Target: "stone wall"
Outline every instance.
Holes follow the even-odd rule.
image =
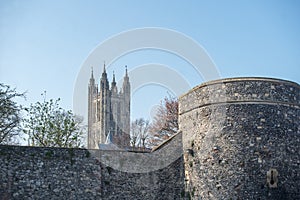
[[[185,171],[187,182],[186,186],[188,191],[194,199],[300,199],[300,86],[292,82],[274,79],[258,78],[237,78],[233,79],[226,79],[210,82],[200,85],[181,97],[179,101],[179,123],[183,136]]]
[[[124,151],[96,150],[10,146],[0,146],[0,199],[165,199],[296,199],[300,199],[300,86],[295,83],[276,79],[258,78],[237,78],[220,80],[204,83],[179,98],[179,124],[180,132],[150,153],[141,153]]]
[[[176,155],[175,149],[182,149],[181,135],[173,139],[166,147],[151,153],[138,153],[122,151],[109,151],[59,148],[47,148],[12,146],[0,146],[0,199],[89,199],[180,199],[184,191],[184,185],[183,160],[182,153]],[[174,154],[173,160],[164,159],[164,155]]]

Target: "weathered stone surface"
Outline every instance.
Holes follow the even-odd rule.
[[[300,88],[297,84],[282,80],[259,78],[229,79],[209,82],[199,86],[180,98],[179,104],[180,108],[179,125],[183,135],[183,145],[185,153],[185,171],[187,182],[186,187],[191,196],[196,199],[300,199],[300,108]],[[272,178],[272,184],[270,185],[271,176],[270,169],[274,172],[278,172],[278,176]]]
[[[126,171],[120,171],[111,167],[101,162],[102,158],[112,157],[117,154],[122,155],[129,152],[119,152],[94,150],[90,151],[82,149],[46,148],[11,146],[0,146],[0,199],[179,199],[184,187],[183,179],[183,159],[181,155],[161,169],[151,170],[146,173],[134,173]],[[137,171],[141,168],[146,167],[139,163],[132,161],[132,166],[136,166]],[[150,158],[155,154],[146,153]],[[110,159],[115,163],[118,159]],[[131,152],[131,154],[143,154],[141,153],[135,153]],[[181,141],[181,134],[178,139]]]
[[[181,97],[179,101],[179,126],[181,132],[150,153],[140,153],[124,151],[113,151],[74,149],[23,147],[13,146],[0,146],[0,199],[174,199],[300,199],[300,86],[292,82],[274,79],[260,78],[238,78],[214,81],[202,84]]]

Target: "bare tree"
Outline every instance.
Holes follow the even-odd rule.
[[[131,123],[131,144],[133,148],[137,147],[138,145],[143,148],[147,147],[146,146],[146,141],[148,137],[148,134],[150,125],[149,120],[146,120],[142,118],[138,119],[137,119],[132,122]]]
[[[176,133],[177,133],[178,129],[178,99],[170,96],[166,97],[165,97],[160,106],[157,112],[151,125],[151,127],[149,131],[150,133],[150,138],[149,142],[152,146],[156,146]]]
[[[18,93],[17,94],[16,89],[11,89],[10,86],[0,83],[0,144],[8,144],[13,143],[15,138],[19,135],[20,129],[20,125],[21,119],[20,112],[21,108],[14,100],[15,97],[20,97],[25,98],[25,97],[24,93]]]
[[[136,120],[132,122],[131,121],[130,130],[130,134],[131,138],[130,143],[133,148],[135,148],[138,141],[138,135],[139,137],[138,129],[137,120]]]
[[[146,139],[147,141],[150,125],[149,120],[144,120],[142,117],[139,121],[139,125],[140,139],[141,142],[140,142],[143,148],[147,147],[146,146]]]

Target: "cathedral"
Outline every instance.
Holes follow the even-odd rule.
[[[100,144],[104,144],[108,138],[115,146],[122,148],[130,146],[130,84],[127,70],[127,66],[125,74],[122,87],[119,92],[115,80],[115,76],[113,73],[113,79],[110,87],[107,77],[106,69],[104,63],[103,72],[100,81],[100,85],[97,84],[96,85],[92,69],[91,76],[89,81],[88,90],[88,149],[98,149]]]

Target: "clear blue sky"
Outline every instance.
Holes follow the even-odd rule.
[[[204,48],[213,60],[219,71],[221,77],[252,76],[265,76],[286,79],[300,83],[300,1],[260,1],[177,1],[173,0],[167,1],[125,1],[121,0],[117,1],[50,1],[30,0],[24,1],[9,0],[0,2],[0,81],[17,88],[18,91],[27,91],[27,102],[21,103],[28,104],[42,99],[40,95],[46,89],[48,98],[62,98],[62,107],[72,110],[74,85],[78,74],[82,65],[91,52],[102,42],[111,36],[130,29],[148,27],[157,27],[175,30],[192,38]],[[156,50],[145,50],[125,55],[115,62],[112,67],[115,71],[118,80],[124,73],[124,64],[128,65],[129,71],[145,63],[162,63],[182,74],[192,87],[203,82],[203,78],[194,76],[189,64],[172,54]],[[155,84],[141,88],[133,94],[132,118],[143,117],[148,118],[151,108],[160,101],[162,97],[167,95],[167,89]],[[100,70],[103,66],[92,66]],[[166,76],[166,80],[173,78]]]

